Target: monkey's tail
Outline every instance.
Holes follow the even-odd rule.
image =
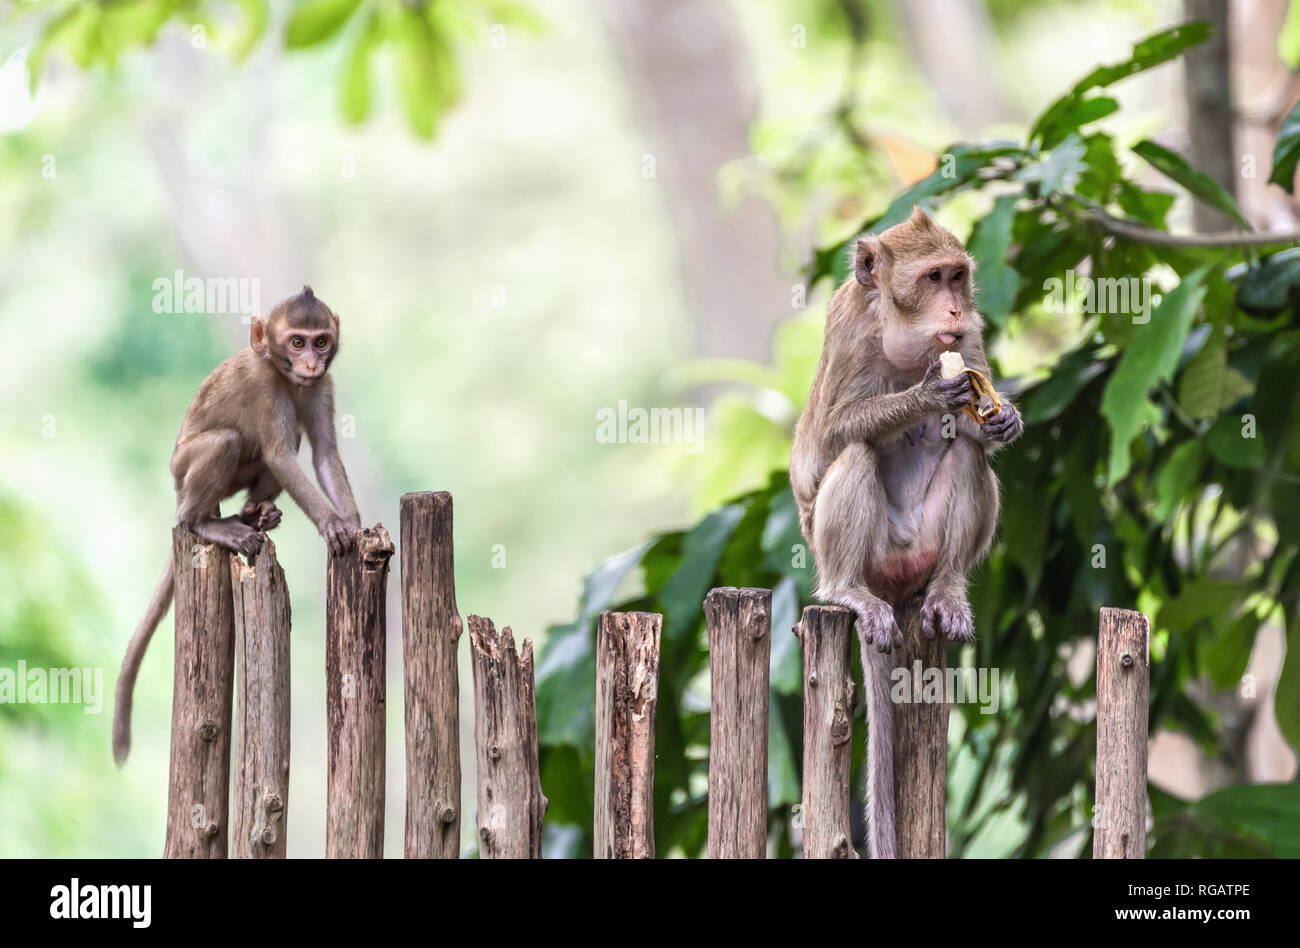
[[[128,645],[116,688],[112,739],[114,759],[119,767],[126,761],[131,745],[131,716],[135,681],[145,652],[157,627],[171,603],[174,590],[174,567],[171,554],[148,607]]]
[[[896,847],[893,748],[894,708],[890,693],[890,676],[893,666],[890,656],[865,643],[862,650],[869,727],[867,757],[868,852],[871,858],[896,858]]]

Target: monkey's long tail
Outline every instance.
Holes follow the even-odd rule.
[[[112,741],[114,758],[118,766],[123,765],[129,753],[131,742],[131,716],[135,682],[145,652],[157,627],[171,603],[174,590],[174,567],[170,553],[167,564],[146,611],[128,645],[117,684],[116,691]]]
[[[893,666],[890,655],[881,653],[874,647],[864,643],[862,649],[869,729],[867,758],[868,850],[871,858],[896,858],[896,846],[893,750],[894,709],[890,694],[890,676]]]

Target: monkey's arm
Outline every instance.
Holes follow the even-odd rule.
[[[274,433],[265,439],[264,458],[268,468],[294,501],[312,521],[326,541],[331,551],[338,553],[349,546],[355,532],[305,474],[298,462],[292,436],[286,436],[283,423],[276,426]]]
[[[333,397],[332,386],[327,379],[312,410],[310,427],[308,432],[313,454],[313,466],[316,472],[318,482],[340,516],[355,527],[360,528],[360,515],[338,450],[334,422]]]
[[[855,442],[873,443],[900,435],[904,431],[922,422],[930,415],[957,410],[969,400],[971,389],[969,377],[965,372],[948,380],[940,379],[937,360],[930,367],[922,381],[904,391],[845,401],[833,407],[827,419],[826,446],[828,456],[836,457],[847,444]]]

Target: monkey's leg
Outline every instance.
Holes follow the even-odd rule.
[[[272,501],[281,491],[281,485],[268,469],[264,469],[249,486],[246,501],[239,516],[241,521],[258,531],[267,532],[279,525],[283,513]]]
[[[880,651],[886,652],[903,641],[892,607],[872,592],[865,583],[867,563],[882,561],[887,538],[885,501],[876,455],[868,445],[857,442],[846,447],[829,467],[818,491],[813,512],[812,540],[818,575],[817,595],[824,601],[849,608],[856,614],[863,643],[874,643]]]
[[[200,538],[246,556],[252,556],[261,549],[262,540],[258,532],[236,517],[222,518],[218,516],[220,501],[226,497],[238,467],[240,440],[239,432],[229,429],[216,429],[196,435],[177,448],[172,464],[177,493],[177,520],[187,526]]]
[[[923,523],[938,530],[939,558],[926,588],[921,613],[921,628],[928,638],[940,633],[950,640],[969,641],[974,638],[974,621],[967,597],[967,574],[989,547],[998,517],[999,499],[996,482],[980,446],[960,436],[942,459],[929,488],[923,510]]]

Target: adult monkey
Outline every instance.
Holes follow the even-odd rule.
[[[903,640],[894,608],[919,596],[922,633],[965,642],[973,637],[973,621],[966,595],[968,570],[988,551],[999,512],[998,485],[987,458],[1022,432],[1021,416],[1009,400],[982,425],[959,410],[972,402],[972,380],[966,372],[942,379],[938,357],[943,352],[959,352],[966,366],[989,375],[981,334],[983,320],[974,307],[973,260],[958,240],[917,207],[905,223],[857,239],[853,251],[853,275],[835,293],[829,305],[824,347],[808,401],[796,429],[789,475],[804,536],[814,549],[818,598],[854,611],[861,635],[869,726],[868,770],[869,850],[874,858],[892,858],[896,852],[892,748],[893,710],[889,693],[890,662],[884,655]]]
[[[360,527],[359,513],[338,451],[334,425],[333,387],[327,371],[339,347],[339,319],[306,285],[300,293],[277,303],[265,321],[253,319],[249,346],[222,363],[202,383],[185,416],[170,464],[177,497],[177,520],[204,540],[249,557],[262,548],[263,533],[278,525],[282,514],[273,502],[283,488],[313,522],[334,554],[350,548]],[[120,766],[130,749],[130,721],[134,685],[146,647],[173,597],[174,569],[170,556],[156,591],[127,648],[117,686],[113,732],[113,755]],[[296,459],[304,429],[312,446],[313,463],[321,490],[313,486]],[[239,515],[220,517],[219,503],[241,490],[247,490],[246,501]]]

